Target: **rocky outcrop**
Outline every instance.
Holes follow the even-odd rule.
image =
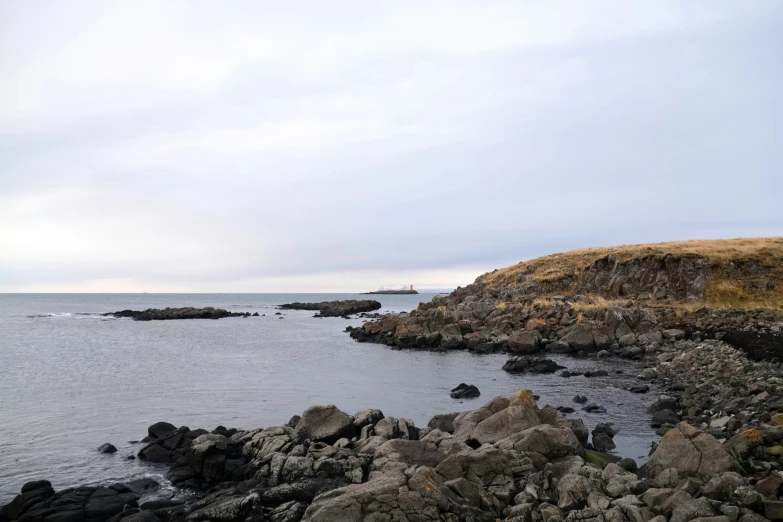
[[[646,245],[552,255],[482,275],[472,284],[456,290],[447,296],[437,296],[408,314],[390,314],[350,331],[350,336],[360,342],[374,342],[396,347],[438,350],[466,349],[477,353],[506,352],[523,357],[543,351],[575,354],[603,351],[634,359],[641,358],[645,348],[684,338],[719,338],[762,359],[783,359],[783,313],[774,310],[725,308],[728,303],[763,305],[783,296],[783,269],[776,252],[783,252],[783,238],[754,242],[755,253],[744,255],[733,249],[749,245],[729,241],[704,247],[706,254],[688,253],[689,245]],[[719,308],[708,308],[710,304],[725,294],[732,296],[723,298]],[[666,247],[684,253],[664,254]],[[704,308],[693,309],[693,303],[704,303]]]
[[[684,423],[669,431],[640,472],[629,458],[613,464],[585,448],[589,433],[581,421],[564,417],[551,408],[538,408],[531,391],[521,391],[510,398],[496,397],[476,410],[437,416],[422,430],[406,419],[385,417],[380,410],[364,410],[351,416],[332,406],[313,406],[286,425],[246,431],[218,428],[210,432],[160,423],[151,426],[140,456],[169,463],[168,475],[178,485],[189,485],[195,493],[186,499],[143,500],[142,496],[152,483],[73,488],[56,493],[46,481],[25,484],[20,495],[0,510],[0,521],[180,522],[203,521],[238,522],[425,521],[462,522],[566,522],[589,521],[643,522],[647,521],[756,522],[780,518],[782,467],[778,457],[765,450],[781,430],[770,424],[723,444],[708,433]],[[594,446],[596,437],[613,433],[609,426],[599,424],[593,432]]]
[[[55,492],[50,483],[44,480],[29,482],[22,486],[20,494],[10,503],[0,508],[0,521],[66,521],[103,522],[122,513],[132,514],[138,511],[138,500],[147,492],[157,489],[158,483],[149,479],[143,479],[126,484],[119,483],[102,486],[87,486],[70,488]]]
[[[142,311],[126,310],[103,314],[101,315],[119,318],[130,318],[137,321],[166,320],[187,319],[218,319],[228,317],[251,317],[250,312],[240,313],[230,312],[224,309],[208,307],[202,308],[185,307],[181,308],[167,308],[163,309],[147,309]]]
[[[278,308],[284,310],[300,310],[317,311],[316,317],[340,317],[358,313],[371,312],[381,308],[381,303],[375,300],[343,300],[341,301],[327,301],[316,303],[304,303],[298,302],[280,305]]]

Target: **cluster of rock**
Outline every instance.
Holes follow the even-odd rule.
[[[382,305],[376,300],[343,300],[339,301],[327,301],[315,303],[307,303],[297,302],[281,305],[277,308],[285,310],[298,310],[317,311],[316,317],[345,317],[354,314],[366,312],[371,312],[380,309]]]
[[[621,305],[581,307],[581,303],[589,299],[582,295],[537,299],[520,286],[487,286],[481,283],[475,283],[444,297],[437,296],[408,314],[390,314],[351,330],[350,336],[360,342],[376,342],[399,348],[414,348],[434,350],[466,349],[478,353],[507,352],[516,355],[531,355],[543,350],[573,354],[606,351],[627,358],[638,359],[643,356],[646,347],[656,348],[671,339],[723,339],[749,352],[760,351],[759,358],[783,357],[783,314],[775,311],[715,310],[704,308],[691,312],[675,307],[646,307],[644,301],[628,301]]]
[[[22,493],[0,511],[0,521],[110,520],[114,522],[201,521],[239,522],[428,521],[461,522],[687,522],[759,522],[783,519],[779,458],[759,449],[783,440],[782,429],[769,425],[755,434],[738,433],[724,445],[708,433],[682,422],[665,435],[645,466],[638,470],[633,460],[607,459],[587,448],[589,431],[580,420],[565,418],[552,408],[538,408],[530,391],[521,391],[511,398],[497,397],[476,410],[436,416],[421,430],[408,419],[386,417],[378,410],[366,410],[350,416],[333,406],[313,406],[287,425],[249,431],[218,429],[210,433],[159,423],[152,426],[139,458],[170,463],[169,477],[178,484],[191,486],[199,493],[192,502],[157,501],[136,506],[138,499],[122,486],[75,488],[56,493],[44,482],[25,484]],[[613,434],[609,426],[599,425],[593,432],[593,446],[607,446]],[[94,508],[107,501],[112,508]]]
[[[641,380],[660,383],[667,388],[667,395],[662,397],[650,407],[653,414],[653,427],[659,427],[662,433],[683,419],[719,438],[725,438],[751,427],[759,427],[771,422],[783,426],[783,370],[780,363],[771,361],[752,361],[740,351],[718,340],[692,341],[683,340],[665,344],[645,359],[645,368],[638,374]]]
[[[21,489],[21,493],[11,502],[0,509],[0,521],[4,522],[16,520],[34,522],[42,521],[73,522],[103,522],[128,510],[138,511],[138,502],[144,494],[157,489],[158,484],[150,479],[139,479],[126,484],[117,483],[99,486],[86,486],[70,488],[55,492],[49,481],[41,480],[26,483]],[[130,522],[141,522],[141,520],[130,520]]]
[[[164,309],[147,309],[142,311],[126,310],[103,314],[101,315],[119,318],[130,318],[136,321],[167,320],[186,319],[218,319],[228,317],[242,317],[259,316],[258,311],[252,314],[248,312],[230,312],[224,309],[210,307],[200,308],[187,307],[175,308],[168,307]]]

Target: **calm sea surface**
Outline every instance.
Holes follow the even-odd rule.
[[[642,459],[654,437],[644,403],[652,398],[623,391],[636,373],[632,363],[612,362],[623,374],[600,378],[510,375],[500,370],[507,356],[393,350],[380,345],[355,343],[343,330],[349,325],[361,325],[361,320],[312,318],[312,312],[286,311],[283,316],[274,316],[274,306],[288,302],[362,298],[354,294],[0,294],[0,505],[9,501],[27,480],[50,479],[55,488],[161,474],[161,470],[126,458],[141,449],[130,441],[144,438],[148,424],[163,420],[192,428],[213,429],[217,426],[252,428],[280,425],[313,404],[334,404],[350,414],[365,408],[380,408],[386,415],[410,418],[423,427],[434,414],[476,408],[496,395],[509,395],[524,387],[541,396],[539,405],[571,405],[574,394],[583,394],[609,410],[604,416],[576,413],[592,427],[598,422],[612,422],[617,430],[618,455]],[[140,322],[93,315],[125,309],[161,308],[168,306],[211,306],[260,313],[266,317]],[[433,295],[373,296],[383,303],[382,311],[409,311]],[[449,390],[461,382],[478,385],[482,394],[477,400],[451,400]],[[599,368],[598,361],[559,357],[554,359],[570,369]],[[120,450],[114,455],[100,455],[95,448],[108,441]]]

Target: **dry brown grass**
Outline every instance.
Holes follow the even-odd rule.
[[[607,299],[599,295],[590,295],[584,300],[569,303],[574,310],[581,313],[586,312],[590,312],[601,309],[604,309],[615,306],[620,306],[623,304],[628,302],[628,299]]]
[[[749,288],[746,281],[716,278],[709,280],[706,292],[706,305],[718,308],[766,308],[783,310],[783,237],[747,238],[721,240],[697,240],[583,249],[550,255],[522,262],[481,276],[478,280],[490,286],[514,284],[517,274],[522,273],[553,291],[549,294],[560,293],[555,288],[558,283],[568,279],[578,282],[584,272],[592,263],[609,255],[615,255],[621,262],[653,256],[661,258],[670,255],[677,257],[701,257],[711,265],[718,268],[727,266],[731,262],[737,263],[756,262],[765,267],[765,275],[773,284],[773,288],[766,292],[759,292]],[[585,311],[600,308],[600,303],[575,303]]]

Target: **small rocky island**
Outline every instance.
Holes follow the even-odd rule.
[[[359,313],[371,312],[381,308],[381,303],[375,300],[343,300],[339,301],[328,301],[313,303],[294,302],[294,303],[280,305],[277,309],[286,310],[300,310],[315,311],[320,312],[314,317],[343,317]]]
[[[129,310],[125,310],[101,314],[105,316],[119,318],[130,318],[136,321],[167,320],[188,319],[218,319],[228,317],[242,317],[259,316],[258,312],[251,314],[248,312],[240,313],[230,312],[224,309],[210,307],[200,308],[187,307],[177,308],[167,308],[163,309],[149,309],[141,311]]]
[[[383,290],[367,292],[362,295],[415,295],[420,293],[412,288],[411,289],[395,290]]]

